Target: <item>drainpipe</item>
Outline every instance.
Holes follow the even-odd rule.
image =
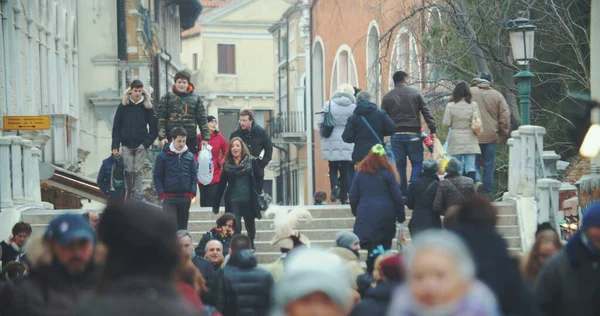
[[[590,47],[590,76],[591,98],[594,100],[600,100],[600,30],[599,32],[600,24],[600,0],[592,0],[591,5],[591,13],[590,30],[596,30],[591,32]],[[597,167],[600,167],[600,155],[598,155],[591,159],[591,164]],[[600,124],[600,122],[596,122],[592,121],[592,124]]]
[[[285,17],[286,27],[286,46],[287,46],[285,58],[286,76],[286,102],[285,106],[287,114],[288,125],[290,121],[290,110],[289,105],[290,101],[290,76],[289,53],[290,49],[289,40],[290,35],[289,30],[289,18]],[[286,168],[287,172],[286,180],[288,184],[286,192],[289,204],[295,204],[295,201],[293,201],[292,190],[291,160],[291,155],[287,155],[287,164]],[[288,142],[287,147],[288,152],[291,152],[291,146]]]
[[[306,191],[307,201],[306,205],[313,205],[314,187],[314,165],[313,142],[313,123],[312,90],[312,74],[311,61],[312,57],[311,48],[311,42],[312,38],[311,33],[311,9],[312,7],[309,0],[303,0],[302,29],[302,37],[304,38],[305,52],[305,68],[306,78],[310,78],[305,86],[306,104],[305,118],[307,135],[306,144],[307,166],[307,193]]]

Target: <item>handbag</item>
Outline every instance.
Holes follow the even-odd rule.
[[[364,116],[360,116],[363,121],[380,144],[382,144],[386,152],[386,155],[390,162],[395,163],[395,158],[392,150],[383,142],[370,124]]]
[[[334,118],[331,112],[331,104],[332,103],[328,102],[329,107],[328,111],[324,112],[324,119],[319,128],[319,130],[321,137],[325,138],[329,138],[331,136],[334,129],[336,123]]]
[[[475,115],[475,112],[473,112],[471,122],[471,127],[473,131],[476,136],[480,136],[483,132],[482,122],[480,118]]]

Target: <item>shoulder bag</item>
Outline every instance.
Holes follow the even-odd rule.
[[[391,163],[395,164],[395,159],[392,149],[384,143],[376,132],[371,125],[364,116],[360,116],[363,121],[377,140],[378,142],[384,146],[387,156]]]

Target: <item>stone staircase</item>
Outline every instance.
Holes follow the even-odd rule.
[[[314,219],[309,223],[303,220],[299,221],[297,228],[311,240],[311,246],[317,246],[326,248],[334,246],[334,237],[341,230],[352,230],[354,223],[354,219],[349,206],[331,205],[324,206],[310,206],[309,209]],[[515,205],[508,202],[500,202],[495,204],[499,212],[498,229],[505,238],[512,253],[518,253],[522,251],[520,233]],[[276,260],[280,255],[278,247],[269,244],[273,234],[273,218],[265,218],[256,222],[257,232],[255,244],[258,258],[260,263],[268,263]],[[214,227],[216,219],[223,214],[224,209],[216,216],[207,208],[194,207],[190,213],[190,220],[188,228],[197,243],[201,238],[202,234]],[[52,210],[48,211],[25,211],[22,215],[22,220],[31,224],[34,232],[43,231],[48,222],[55,216],[66,212],[81,213],[85,210]],[[410,244],[410,234],[406,227],[405,234],[408,244]],[[366,252],[361,250],[361,259],[366,261]],[[407,210],[407,224],[413,211]],[[396,250],[396,240],[393,241],[392,249]],[[245,227],[242,232],[245,233]]]

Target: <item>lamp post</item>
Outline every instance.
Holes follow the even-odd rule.
[[[510,34],[510,39],[513,56],[515,60],[521,69],[514,77],[519,81],[519,95],[521,115],[521,125],[530,125],[530,107],[531,79],[536,76],[529,71],[529,63],[534,55],[534,35],[535,25],[531,24],[529,20],[525,18],[517,18],[519,19],[512,20],[508,29]]]

